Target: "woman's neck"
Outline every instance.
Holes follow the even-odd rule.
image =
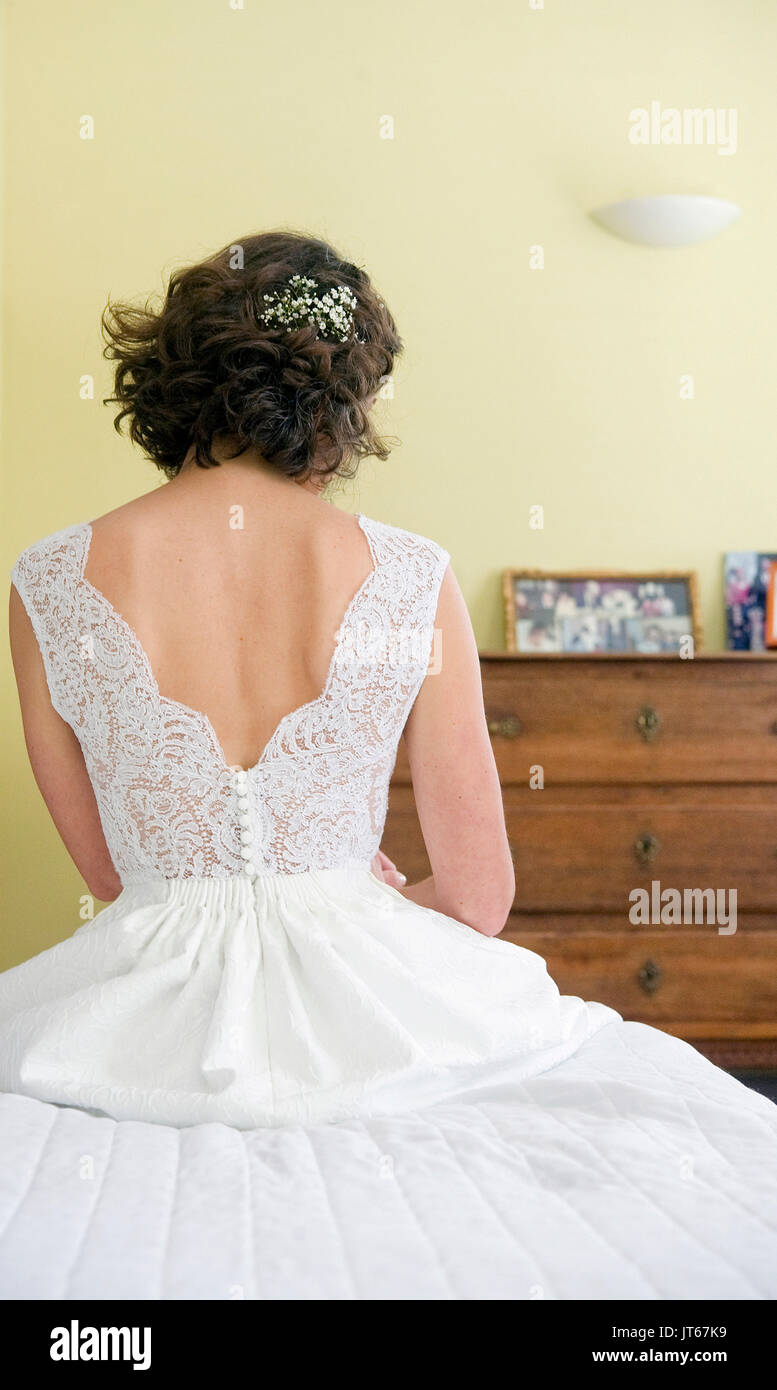
[[[231,450],[227,444],[214,444],[211,449],[212,455],[219,462],[217,467],[201,467],[196,461],[193,446],[188,452],[180,470],[168,485],[181,492],[194,493],[206,488],[212,497],[217,491],[226,494],[247,490],[256,495],[286,497],[299,496],[300,489],[319,497],[328,480],[319,474],[301,481],[283,474],[273,464],[268,462],[251,446],[243,453],[235,457],[230,457]]]

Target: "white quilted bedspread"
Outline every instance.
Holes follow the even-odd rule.
[[[0,1095],[0,1296],[5,1298],[256,1299],[556,1299],[773,1298],[777,1296],[777,1107],[712,1066],[690,1047],[644,1025],[617,1022],[600,1030],[570,1059],[547,1073],[518,1083],[502,1072],[460,1098],[414,1113],[323,1126],[242,1132],[216,1123],[182,1129],[131,1121],[119,1122],[13,1095]]]

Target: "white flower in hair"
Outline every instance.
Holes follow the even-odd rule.
[[[295,274],[280,291],[268,293],[263,296],[266,307],[258,316],[267,326],[276,326],[291,331],[306,324],[314,326],[323,337],[346,342],[353,331],[353,314],[358,302],[351,290],[344,286],[329,287],[323,295],[318,294],[322,287],[314,279]]]

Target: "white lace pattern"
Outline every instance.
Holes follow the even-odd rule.
[[[440,584],[450,556],[429,539],[359,516],[373,559],[373,568],[352,600],[340,626],[325,687],[317,698],[288,714],[279,723],[255,765],[242,773],[228,766],[208,716],[161,695],[147,657],[135,633],[105,597],[84,576],[92,532],[89,522],[68,527],[31,546],[18,558],[11,575],[32,622],[41,649],[53,706],[77,734],[94,789],[109,851],[123,884],[158,878],[254,876],[343,867],[369,862],[380,844],[398,741],[428,668]]]

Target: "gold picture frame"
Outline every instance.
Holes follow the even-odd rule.
[[[525,656],[551,654],[611,657],[621,655],[682,655],[681,637],[692,637],[694,655],[702,650],[702,632],[696,571],[681,570],[643,571],[557,571],[510,569],[503,571],[503,590],[506,648],[509,653]],[[688,598],[682,612],[675,611],[681,584]]]

